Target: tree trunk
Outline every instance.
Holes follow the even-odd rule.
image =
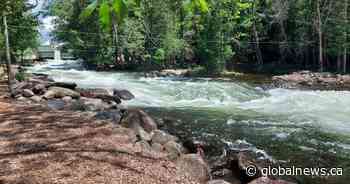
[[[337,71],[340,72],[341,72],[341,71],[342,65],[341,67],[342,63],[341,64],[342,60],[342,57],[340,53],[339,53],[337,57]]]
[[[3,21],[4,27],[5,43],[6,49],[7,67],[8,81],[8,85],[9,91],[12,96],[13,93],[12,83],[13,77],[11,67],[11,61],[10,50],[9,39],[7,23],[7,18],[4,12],[3,15]]]
[[[323,66],[324,63],[323,58],[323,43],[322,39],[323,35],[322,30],[322,24],[321,15],[320,4],[320,0],[317,0],[317,27],[319,42],[319,64],[320,70],[322,73],[324,69]]]
[[[347,31],[345,28],[344,35],[344,46],[343,61],[343,72],[346,73],[347,71]],[[345,4],[344,13],[345,26],[347,26],[348,21],[347,20],[347,14],[348,4],[348,0],[345,0]]]
[[[255,43],[256,49],[256,55],[258,63],[258,65],[263,65],[264,62],[263,61],[262,54],[260,49],[259,38],[256,26],[256,19],[255,21],[256,11],[255,3],[254,1],[253,8],[254,17],[253,26],[253,31],[256,44]]]

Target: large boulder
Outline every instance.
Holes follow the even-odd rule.
[[[42,98],[38,96],[34,96],[30,97],[30,100],[36,103],[37,103],[41,102]]]
[[[136,124],[134,124],[134,126],[132,128],[134,131],[137,137],[141,140],[149,142],[151,141],[151,134],[147,132],[140,126]]]
[[[157,125],[155,122],[148,114],[141,110],[135,109],[131,110],[128,110],[123,118],[122,123],[122,125],[128,128],[131,128],[137,125],[141,126],[145,131],[149,133],[157,129]]]
[[[208,165],[200,155],[196,154],[185,154],[187,155],[183,155],[177,160],[176,164],[178,168],[178,171],[180,174],[184,174],[189,176],[193,179],[200,183],[204,183],[208,181],[210,178],[209,166]]]
[[[132,93],[127,90],[120,90],[114,89],[113,91],[113,95],[116,96],[118,96],[120,99],[125,100],[130,100],[135,98],[135,97]]]
[[[106,102],[114,102],[118,104],[122,103],[121,102],[121,100],[119,96],[114,96],[110,94],[108,90],[99,88],[95,88],[97,89],[77,89],[81,95],[81,96],[89,98],[95,98],[100,99]]]
[[[211,180],[206,183],[207,184],[229,184],[231,183],[224,181],[226,180]]]
[[[138,110],[138,112],[140,115],[141,122],[141,126],[148,132],[151,132],[158,129],[157,125],[154,119],[151,117],[145,112],[141,110]]]
[[[110,95],[109,91],[105,89],[99,88],[77,88],[76,90],[80,93],[82,97],[92,98],[97,95]]]
[[[178,138],[165,132],[161,130],[155,130],[153,131],[152,142],[154,143],[158,143],[162,145],[163,145],[170,141],[178,141]]]
[[[77,85],[76,83],[68,82],[52,82],[54,83],[50,83],[49,86],[50,87],[60,87],[69,89],[74,90],[76,90],[74,89],[78,86]]]
[[[62,98],[63,101],[67,103],[69,103],[73,100],[72,97],[68,96],[66,96]]]
[[[18,96],[16,95],[22,94],[23,90],[25,89],[29,89],[31,88],[31,84],[26,82],[20,82],[18,83],[14,83],[13,88],[13,96]]]
[[[85,110],[90,111],[102,111],[108,109],[109,109],[110,106],[107,103],[100,99],[91,98],[87,98],[83,97],[79,100],[82,102],[82,106],[83,105]]]
[[[294,183],[283,180],[273,180],[267,177],[262,177],[258,178],[248,183],[251,184],[296,184]]]
[[[25,89],[22,91],[22,95],[25,97],[29,98],[35,95],[34,94],[30,89]]]
[[[80,96],[81,95],[77,92],[70,89],[58,87],[50,87],[48,91],[44,94],[44,98],[49,99],[58,98],[62,98],[66,96],[69,96],[73,98],[79,98]]]
[[[171,160],[175,160],[181,156],[184,149],[183,148],[181,144],[180,146],[180,144],[173,141],[168,141],[170,142],[167,142],[164,146],[165,151],[168,153],[168,158]]]
[[[37,84],[32,88],[34,89],[32,89],[35,94],[39,95],[43,95],[46,91],[46,85],[44,84]]]

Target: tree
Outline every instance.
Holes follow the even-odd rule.
[[[7,64],[8,82],[8,86],[10,94],[13,94],[12,81],[14,79],[12,74],[11,67],[10,47],[9,42],[8,28],[7,23],[7,17],[5,13],[3,13],[3,18],[4,32],[5,38],[6,56]]]
[[[347,34],[348,20],[348,0],[345,0],[344,7],[344,18],[345,26],[346,26],[344,30],[344,43],[343,50],[344,48],[343,57],[343,72],[346,73],[347,71],[347,46],[348,48],[347,41],[347,36],[348,32]]]
[[[118,46],[118,26],[121,24],[128,13],[128,6],[126,0],[94,0],[82,13],[80,17],[82,21],[83,20],[84,20],[91,15],[94,11],[98,11],[99,13],[99,18],[101,25],[104,30],[109,31],[112,27],[114,45],[116,46],[115,53],[117,57],[119,55]]]

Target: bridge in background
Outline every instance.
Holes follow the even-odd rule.
[[[37,58],[41,60],[44,59],[64,60],[71,60],[76,58],[71,54],[72,53],[65,51],[61,51],[63,50],[61,46],[57,45],[42,45],[38,47]]]

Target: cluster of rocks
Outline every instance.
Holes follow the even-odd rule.
[[[165,77],[184,77],[188,76],[189,73],[188,70],[185,69],[181,70],[179,69],[175,70],[167,69],[169,70],[154,71],[148,72],[143,75],[148,78]]]
[[[298,72],[295,72],[291,74],[278,76],[275,76],[271,79],[273,80],[273,84],[275,87],[279,87],[293,89],[295,88],[300,89],[324,90],[350,90],[350,75],[344,75],[328,73],[316,73],[308,71],[302,71]]]
[[[114,89],[110,91],[103,89],[83,89],[77,88],[77,84],[73,83],[65,82],[56,82],[48,77],[47,75],[40,74],[36,74],[27,80],[22,82],[17,82],[14,86],[14,93],[12,94],[17,100],[29,103],[40,103],[46,105],[50,108],[54,110],[66,110],[89,111],[97,111],[99,116],[99,117],[103,118],[103,116],[109,116],[107,112],[102,113],[102,111],[112,111],[117,109],[121,109],[120,103],[124,100],[130,100],[134,98],[133,94],[126,90],[122,90]]]
[[[123,115],[121,122],[122,126],[133,130],[137,137],[138,144],[145,150],[160,152],[166,152],[167,158],[175,162],[181,174],[188,174],[188,176],[200,183],[213,184],[291,184],[293,183],[275,178],[264,177],[261,170],[270,166],[276,166],[273,161],[266,159],[261,159],[261,156],[251,151],[242,151],[225,149],[224,153],[220,157],[208,158],[205,155],[205,150],[207,150],[208,145],[204,142],[193,139],[184,142],[180,142],[178,138],[162,130],[158,129],[160,123],[157,122],[143,111],[138,109],[128,109]],[[256,173],[252,175],[247,172],[247,168],[252,166],[256,167]]]

